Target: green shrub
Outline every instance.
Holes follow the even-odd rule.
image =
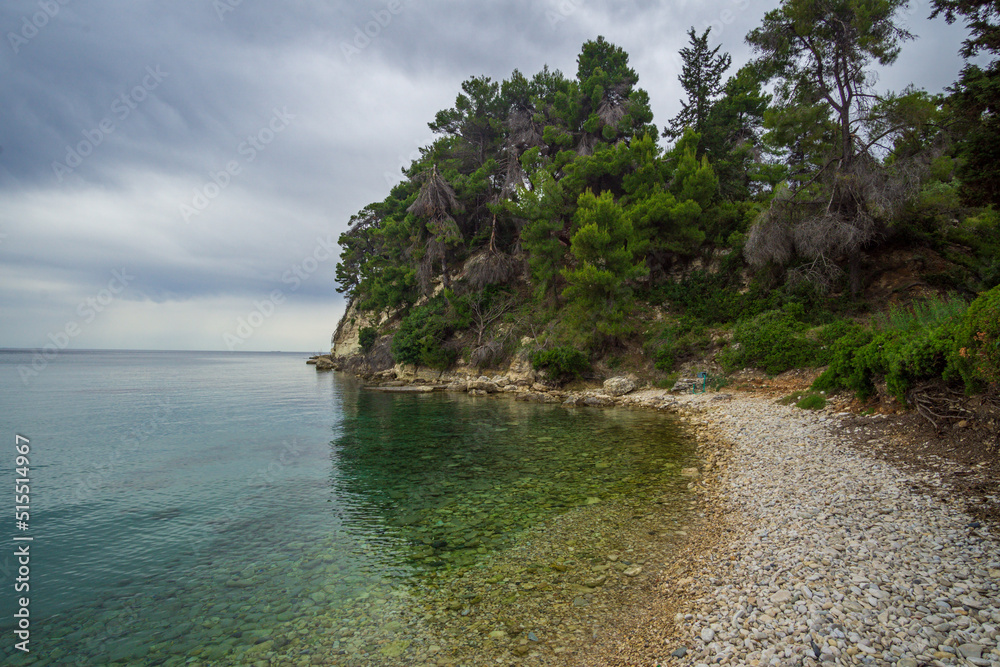
[[[448,368],[457,358],[457,351],[445,347],[444,343],[455,330],[455,322],[449,314],[449,309],[444,299],[440,295],[422,306],[413,308],[401,323],[393,339],[392,346],[392,353],[395,363],[422,365],[440,369]]]
[[[844,389],[853,391],[862,398],[867,398],[874,390],[870,375],[865,374],[856,359],[859,352],[872,341],[874,333],[869,329],[853,323],[844,331],[829,348],[827,356],[828,367],[813,384],[811,388],[830,393]]]
[[[367,353],[371,350],[378,337],[378,331],[373,327],[364,327],[360,329],[358,338],[360,347],[363,353]]]
[[[884,379],[888,392],[906,404],[906,393],[916,383],[941,377],[955,369],[954,356],[956,334],[965,304],[957,299],[930,299],[914,304],[910,309],[892,309],[886,314],[875,318],[873,330],[854,325],[831,347],[829,368],[812,384],[814,389],[831,392],[845,389],[853,391],[864,400],[874,394],[876,380]]]
[[[729,385],[731,382],[729,378],[725,376],[709,374],[706,380],[706,386],[713,391],[717,392]]]
[[[664,378],[656,381],[654,384],[657,388],[666,389],[671,389],[680,377],[680,372],[675,372],[668,375]]]
[[[705,325],[691,316],[685,316],[676,322],[663,325],[650,341],[646,342],[646,348],[653,358],[655,369],[669,373],[678,361],[697,356],[709,348],[711,344],[711,338]]]
[[[995,287],[981,295],[971,304],[956,327],[949,363],[949,375],[961,377],[965,382],[967,391],[972,392],[983,388],[986,384],[1000,382],[1000,287]]]
[[[965,312],[968,307],[967,302],[959,297],[953,296],[942,298],[935,295],[921,301],[915,301],[908,307],[891,306],[888,311],[877,315],[873,318],[873,327],[881,331],[898,331],[905,332],[935,327],[954,320],[958,316]]]
[[[771,310],[736,325],[733,338],[735,344],[719,355],[719,362],[728,373],[747,367],[758,367],[773,375],[794,368],[814,366],[820,351],[820,344],[804,335],[809,326],[798,321],[793,314],[797,309],[790,308],[783,310]]]
[[[794,405],[800,409],[815,410],[819,410],[825,408],[826,404],[826,397],[819,393],[798,391],[791,394],[779,400],[778,403],[785,405]]]
[[[588,356],[577,349],[567,346],[560,346],[545,350],[537,351],[531,355],[532,366],[537,370],[544,370],[553,378],[561,381],[576,377],[591,367]]]
[[[820,410],[826,407],[826,400],[824,396],[814,393],[804,397],[794,405],[800,409],[815,410]]]

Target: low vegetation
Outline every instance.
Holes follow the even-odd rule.
[[[795,368],[825,368],[813,387],[818,392],[850,391],[865,399],[881,392],[906,404],[913,389],[932,379],[980,392],[1000,382],[1000,171],[985,156],[993,153],[1000,73],[995,64],[967,66],[947,98],[911,87],[898,92],[877,90],[867,71],[893,62],[910,34],[904,29],[903,0],[865,3],[784,0],[746,37],[755,57],[733,73],[729,54],[709,46],[710,32],[689,31],[690,45],[682,51],[683,110],[662,129],[654,124],[648,97],[624,50],[600,37],[583,44],[573,75],[545,68],[530,77],[516,70],[503,82],[477,76],[464,82],[453,107],[439,111],[429,125],[436,136],[385,199],[362,208],[340,239],[339,289],[359,312],[390,315],[382,326],[360,331],[361,351],[398,363],[444,369],[458,363],[498,369],[518,355],[559,381],[626,368],[664,386],[690,365],[730,373],[753,367],[774,375]],[[984,20],[972,23],[968,56],[994,53],[993,25]],[[934,0],[935,11],[949,20],[979,16],[984,3]],[[822,393],[798,398],[816,408]]]

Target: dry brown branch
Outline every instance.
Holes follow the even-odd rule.
[[[417,215],[433,219],[444,216],[451,212],[458,212],[462,208],[450,184],[439,174],[435,164],[429,172],[425,172],[418,177],[423,183],[416,199],[407,210]]]
[[[943,426],[940,422],[958,421],[972,417],[973,413],[962,405],[965,398],[963,394],[938,382],[921,384],[909,390],[906,395],[907,402],[916,409],[919,414],[931,424],[936,431],[941,431]]]
[[[760,217],[755,225],[750,229],[744,249],[744,256],[748,263],[756,268],[760,268],[771,262],[781,265],[787,264],[791,258],[794,248],[790,225],[782,205],[776,197],[771,207]]]
[[[597,138],[593,135],[589,133],[584,133],[579,142],[577,148],[577,155],[586,156],[592,155],[597,143]]]
[[[491,325],[515,306],[516,300],[513,295],[501,296],[496,296],[491,303],[487,304],[487,297],[482,291],[470,298],[469,302],[470,312],[472,316],[474,329],[477,335],[476,345],[481,345],[484,334]]]
[[[466,265],[466,274],[469,287],[474,290],[480,290],[488,285],[508,282],[522,270],[522,263],[515,257],[506,253],[498,252],[491,252],[477,255],[469,260]]]
[[[620,122],[627,112],[627,104],[605,97],[601,102],[597,110],[597,115],[603,124],[611,126],[617,130]]]

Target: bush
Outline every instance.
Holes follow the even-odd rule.
[[[870,329],[853,323],[837,338],[828,351],[828,367],[813,384],[811,388],[830,393],[845,389],[854,391],[860,398],[866,398],[874,392],[870,374],[866,374],[856,359],[859,352],[872,341],[874,334]]]
[[[377,330],[373,327],[362,327],[359,332],[359,345],[362,351],[367,354],[372,348],[378,337]]]
[[[832,346],[829,367],[813,384],[813,388],[829,392],[844,389],[852,390],[864,400],[874,394],[876,379],[884,379],[889,392],[905,405],[907,391],[918,382],[943,377],[955,367],[954,356],[956,331],[965,305],[958,299],[932,299],[915,304],[911,309],[891,309],[888,314],[875,318],[874,329],[865,329],[855,325]]]
[[[819,394],[809,394],[795,404],[799,409],[818,410],[825,408],[826,404],[826,398]]]
[[[774,375],[793,368],[813,366],[820,355],[820,344],[804,335],[809,326],[798,321],[793,314],[796,309],[789,308],[782,310],[771,310],[736,325],[734,332],[734,345],[723,352],[718,359],[727,373],[747,367],[759,367],[769,374]]]
[[[574,348],[567,346],[561,346],[538,351],[531,355],[532,366],[537,370],[544,370],[555,379],[561,381],[576,377],[590,368],[590,363],[587,355]]]
[[[690,316],[685,316],[675,323],[664,325],[657,335],[646,344],[646,348],[652,355],[655,369],[666,372],[672,370],[677,361],[695,356],[711,347],[711,338],[705,326]]]
[[[982,389],[985,384],[1000,382],[1000,287],[995,287],[981,295],[971,304],[956,327],[953,347],[949,364],[949,375],[961,377],[965,382],[967,391],[971,392]]]
[[[777,401],[783,405],[794,405],[800,409],[815,410],[819,410],[825,408],[826,404],[826,399],[821,393],[807,392],[803,392],[799,391],[789,395]]]
[[[395,363],[421,365],[444,370],[457,359],[457,350],[447,348],[444,344],[455,329],[455,322],[444,299],[440,295],[422,306],[414,308],[402,321],[393,339],[392,346],[392,353]]]

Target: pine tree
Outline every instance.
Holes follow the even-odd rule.
[[[966,202],[973,205],[1000,204],[1000,61],[995,59],[986,64],[967,63],[954,87],[951,100],[965,136],[960,140],[959,153],[963,159],[958,174],[962,182],[961,195]],[[951,23],[959,16],[965,17],[971,36],[963,44],[961,55],[968,60],[985,51],[994,56],[1000,53],[1000,2],[996,0],[933,0],[933,17],[943,14],[947,22]]]
[[[755,65],[764,76],[776,81],[777,105],[766,114],[772,140],[789,155],[794,177],[791,186],[778,194],[750,232],[744,254],[750,263],[761,267],[771,261],[783,266],[795,255],[814,261],[807,270],[821,283],[838,271],[835,262],[844,257],[849,261],[851,294],[861,292],[860,256],[863,249],[880,235],[894,208],[904,204],[907,194],[901,187],[914,179],[895,182],[875,152],[886,138],[903,129],[909,121],[898,124],[884,122],[900,114],[915,95],[886,96],[875,93],[869,68],[876,63],[886,67],[897,60],[902,42],[914,37],[894,20],[907,0],[783,0],[780,7],[765,14],[762,26],[752,31],[746,39],[758,55]]]
[[[613,339],[629,332],[628,318],[631,313],[633,300],[630,282],[649,273],[644,261],[645,242],[636,235],[630,219],[608,191],[596,197],[590,190],[580,196],[574,220],[574,233],[571,240],[571,252],[575,261],[573,266],[563,269],[562,273],[568,283],[562,294],[566,297],[569,317],[582,332],[588,329],[598,340],[601,336]]]
[[[682,72],[678,77],[683,89],[687,94],[687,100],[682,102],[681,111],[670,121],[670,125],[663,132],[664,137],[675,139],[681,136],[687,127],[703,135],[713,103],[724,89],[722,77],[731,64],[731,57],[727,52],[719,55],[720,45],[710,50],[708,46],[708,36],[711,30],[710,26],[699,38],[692,26],[688,32],[691,46],[680,49],[680,54],[683,61]]]

